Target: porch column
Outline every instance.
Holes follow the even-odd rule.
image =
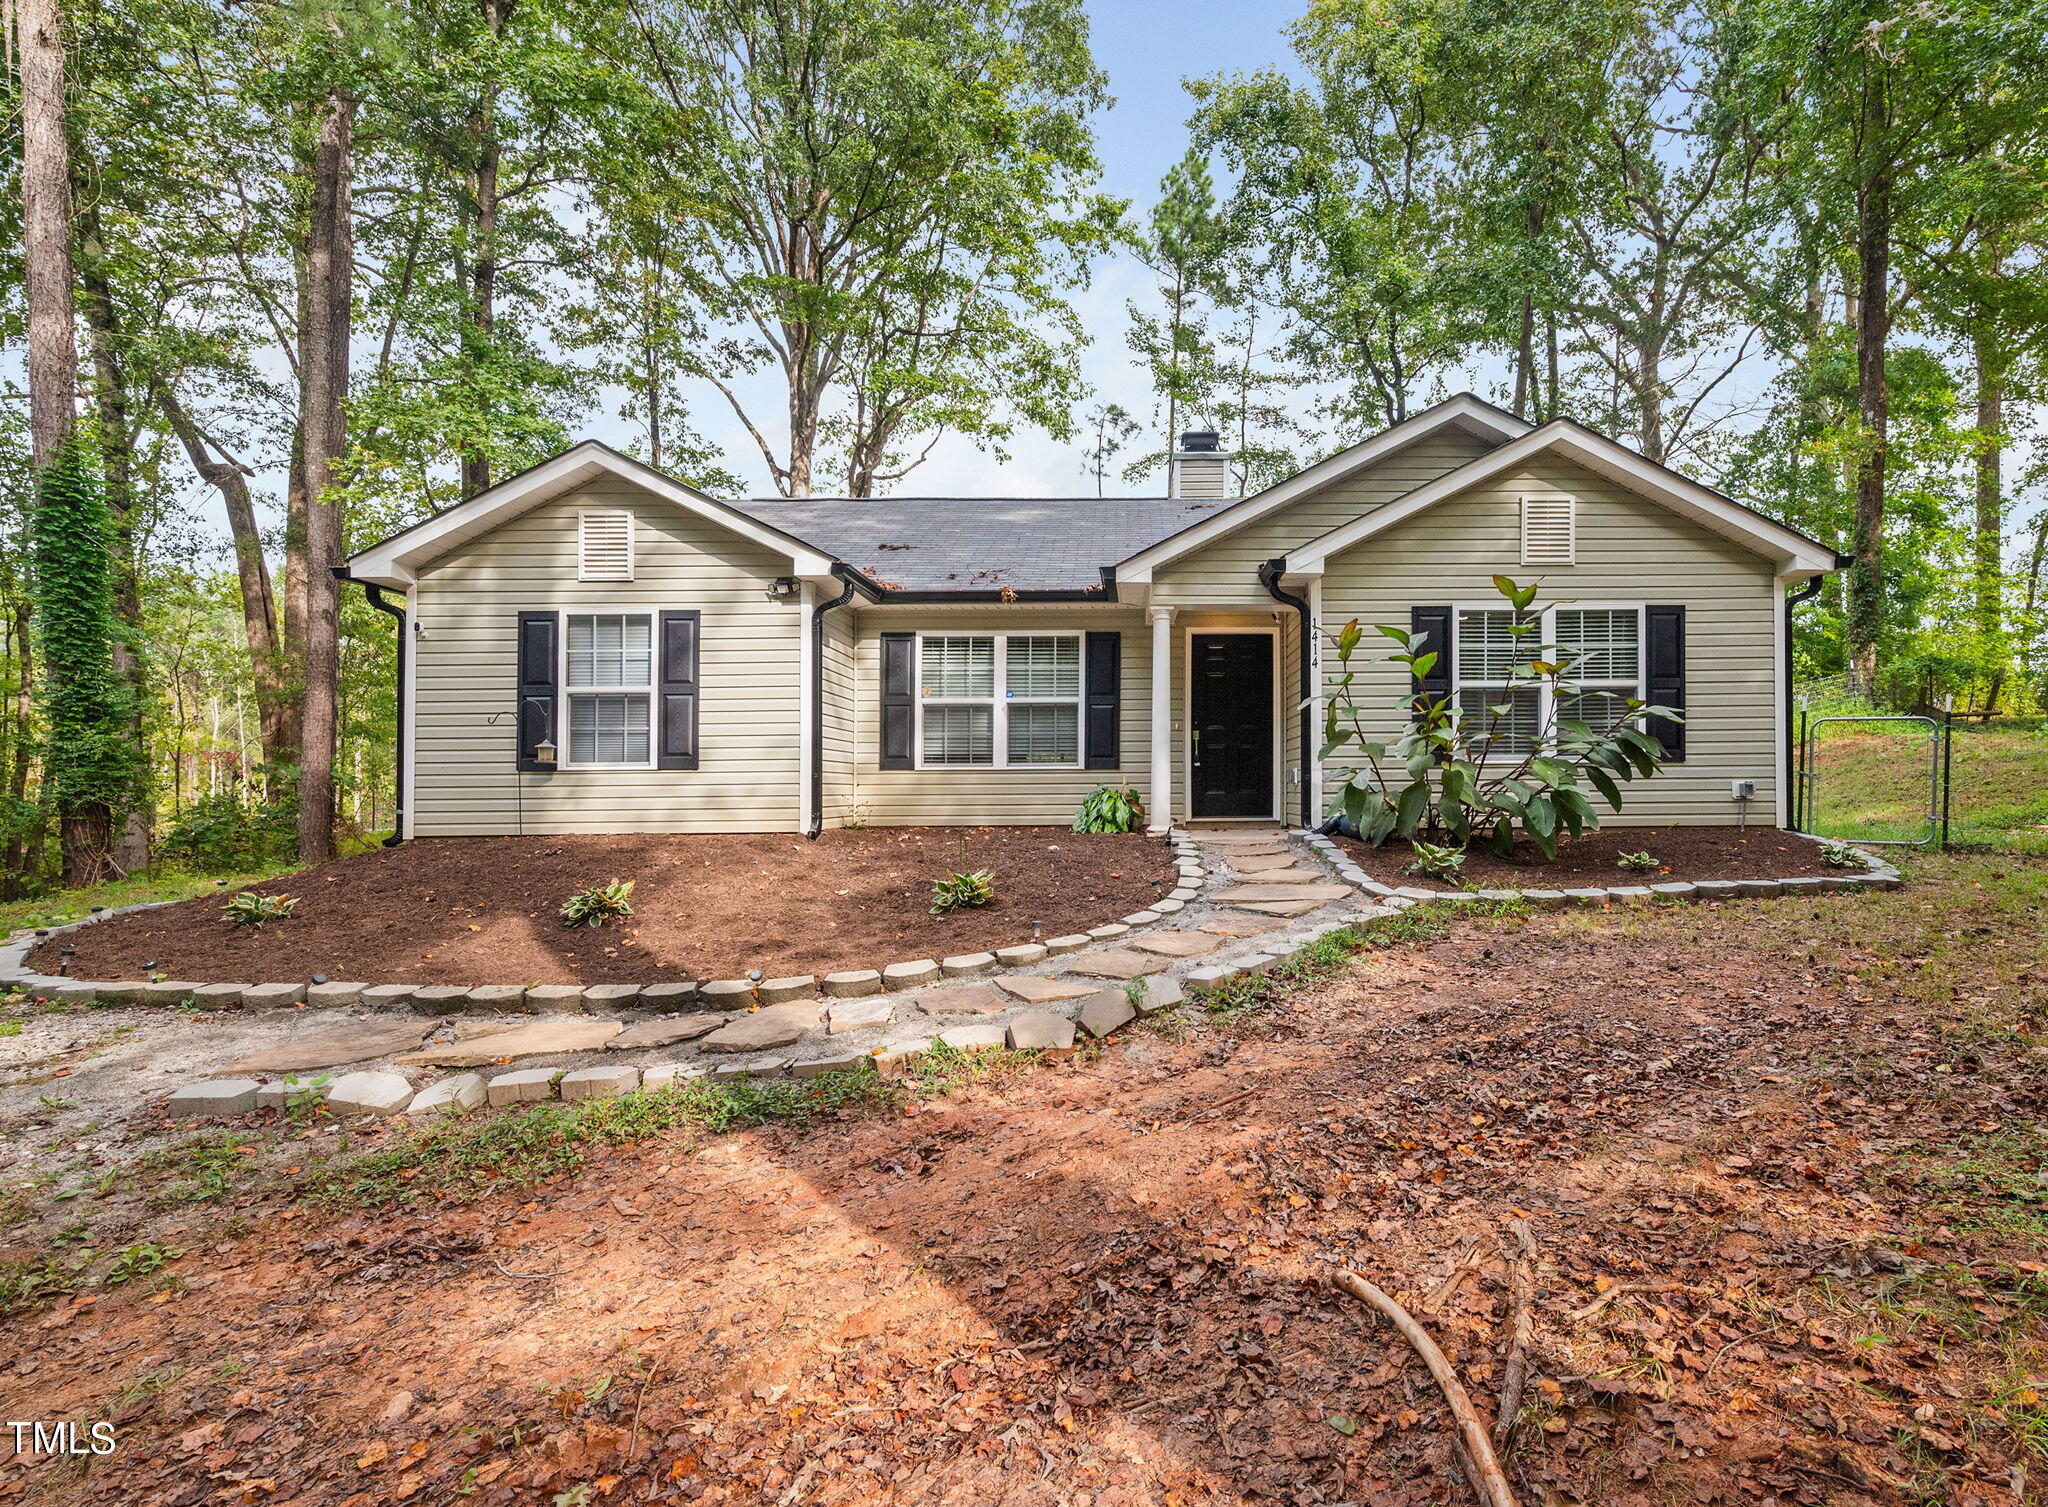
[[[1172,636],[1173,608],[1154,606],[1147,611],[1152,631],[1150,667],[1151,702],[1150,809],[1149,830],[1164,833],[1171,825],[1174,753],[1171,717],[1173,674]]]

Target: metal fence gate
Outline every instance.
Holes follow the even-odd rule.
[[[1810,715],[1801,707],[1796,731],[1792,826],[1803,833],[1870,844],[1944,848],[1948,841],[1952,728],[1948,719],[1922,715]]]

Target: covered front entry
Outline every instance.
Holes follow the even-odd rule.
[[[1274,636],[1269,633],[1197,632],[1189,637],[1190,713],[1190,812],[1193,819],[1236,817],[1270,818],[1275,816]]]

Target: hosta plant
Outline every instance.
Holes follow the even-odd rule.
[[[1659,868],[1659,860],[1646,851],[1619,854],[1616,860],[1617,867],[1630,872],[1648,872]]]
[[[1466,860],[1466,855],[1462,848],[1449,845],[1438,845],[1419,840],[1411,840],[1413,858],[1404,871],[1443,881],[1453,881],[1457,878]]]
[[[1821,843],[1820,852],[1823,863],[1828,867],[1863,869],[1868,866],[1867,856],[1846,842],[1831,840]]]
[[[615,879],[605,884],[589,887],[571,896],[561,907],[560,914],[564,926],[570,928],[585,927],[597,928],[629,917],[634,912],[630,903],[635,881]]]
[[[1450,697],[1406,689],[1397,712],[1408,720],[1391,742],[1373,738],[1369,730],[1387,722],[1385,709],[1364,707],[1356,697],[1368,666],[1389,661],[1402,667],[1406,686],[1425,684],[1439,657],[1424,635],[1386,624],[1370,629],[1395,646],[1385,654],[1367,654],[1367,630],[1354,618],[1332,637],[1337,672],[1331,679],[1322,756],[1326,766],[1357,763],[1340,790],[1339,807],[1363,840],[1377,847],[1394,837],[1460,847],[1484,840],[1503,857],[1512,851],[1518,829],[1550,860],[1560,838],[1598,828],[1594,795],[1620,811],[1623,785],[1658,773],[1663,748],[1641,725],[1651,715],[1682,721],[1677,711],[1606,691],[1621,707],[1610,727],[1557,715],[1556,707],[1573,705],[1580,696],[1573,653],[1541,642],[1542,614],[1534,605],[1538,589],[1496,575],[1494,585],[1513,612],[1510,663],[1502,678],[1501,700],[1467,712]],[[1496,753],[1515,709],[1513,692],[1538,687],[1544,713],[1521,752]]]
[[[982,869],[973,871],[957,871],[933,883],[934,893],[929,914],[943,916],[959,909],[985,907],[996,898],[993,870]]]
[[[1072,830],[1078,833],[1128,833],[1142,829],[1145,818],[1142,802],[1128,786],[1104,786],[1099,787],[1084,800],[1072,824]]]
[[[223,907],[222,915],[225,922],[233,926],[260,928],[264,923],[290,918],[298,901],[297,897],[286,895],[271,895],[248,891],[236,893]]]

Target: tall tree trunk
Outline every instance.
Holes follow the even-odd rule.
[[[1868,696],[1875,686],[1883,615],[1884,529],[1886,508],[1889,393],[1885,368],[1889,329],[1888,277],[1891,230],[1891,182],[1888,171],[1879,171],[1863,182],[1858,193],[1856,239],[1858,274],[1854,316],[1860,437],[1853,468],[1854,508],[1851,549],[1853,563],[1847,575],[1848,613],[1846,625],[1850,690]],[[1865,86],[1875,94],[1877,84]]]
[[[95,197],[81,178],[77,198],[77,273],[93,368],[92,399],[97,423],[101,472],[113,532],[109,541],[114,565],[115,610],[125,632],[114,639],[113,665],[132,697],[132,731],[145,771],[149,767],[145,716],[147,669],[139,648],[143,640],[142,608],[137,563],[138,498],[133,475],[134,436],[130,385]],[[151,834],[150,805],[146,792],[122,815],[113,853],[116,868],[125,875],[147,867]]]
[[[296,764],[298,756],[285,690],[288,672],[280,639],[276,602],[246,472],[230,460],[215,457],[211,443],[166,382],[157,382],[154,391],[157,402],[199,476],[221,494],[231,531],[243,608],[245,632],[258,704],[260,745],[266,765]]]
[[[25,594],[14,601],[7,630],[8,648],[15,688],[11,713],[12,735],[8,749],[7,791],[12,811],[18,813],[25,807],[35,741],[31,735],[33,659],[30,604]],[[19,899],[26,893],[28,845],[25,825],[16,821],[10,825],[0,866],[0,898]]]
[[[32,463],[38,471],[49,464],[75,426],[77,356],[75,343],[64,48],[57,0],[16,0],[21,106],[23,232]]]
[[[346,445],[346,399],[350,348],[353,257],[352,217],[352,153],[353,101],[337,91],[316,108],[314,154],[305,275],[305,317],[300,344],[300,432],[305,518],[305,611],[304,682],[301,718],[298,834],[300,858],[309,864],[325,861],[333,855],[333,774],[338,718],[338,586],[332,570],[340,561],[340,502],[333,489]]]
[[[2003,545],[2004,505],[2002,480],[2003,424],[2005,369],[2003,354],[1989,320],[1979,320],[1973,337],[1976,389],[1976,426],[1980,440],[1975,462],[1975,509],[1973,539],[1973,589],[1977,627],[1988,643],[1996,640],[2002,631]]]
[[[469,328],[464,332],[472,363],[490,363],[495,339],[495,295],[499,269],[498,231],[502,140],[496,109],[497,85],[485,83],[472,122],[474,162],[471,186],[475,251],[471,266]],[[479,438],[460,458],[462,496],[471,497],[491,486],[491,459],[488,447]],[[486,27],[494,39],[502,38],[513,7],[513,0],[483,0],[480,7]]]
[[[27,371],[30,393],[31,462],[38,472],[49,468],[72,435],[76,424],[77,370],[65,56],[58,0],[18,0],[16,11],[21,99],[24,286],[28,335]],[[60,840],[67,883],[80,884],[107,878],[113,831],[113,811],[103,800],[70,800],[59,811]]]

